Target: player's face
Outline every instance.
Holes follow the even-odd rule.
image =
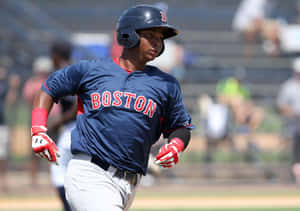
[[[140,44],[139,46],[141,54],[145,57],[145,60],[150,61],[154,59],[158,56],[162,49],[163,35],[160,29],[150,29],[148,30],[143,30],[139,32],[140,38]]]

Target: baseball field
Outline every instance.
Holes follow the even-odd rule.
[[[300,188],[292,184],[255,184],[213,185],[201,185],[197,184],[193,185],[177,184],[161,184],[150,187],[140,187],[132,207],[131,211],[221,211],[293,211],[300,210]],[[53,188],[47,184],[43,184],[37,191],[31,188],[16,188],[10,192],[0,194],[0,211],[61,211],[61,205],[55,194]]]

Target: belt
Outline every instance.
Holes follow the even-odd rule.
[[[118,178],[123,179],[127,181],[131,184],[135,186],[138,182],[139,174],[135,173],[125,170],[119,170],[121,169],[113,168],[115,169],[115,173],[114,171],[113,176]],[[111,167],[111,165],[95,156],[93,157],[92,157],[90,161],[106,171]]]

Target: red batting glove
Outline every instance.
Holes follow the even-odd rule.
[[[57,161],[57,157],[60,157],[58,150],[58,149],[53,141],[46,133],[48,129],[44,126],[32,126],[31,130],[32,138],[31,137],[32,144],[32,148],[36,155],[39,157],[47,159],[50,162],[54,162],[58,165]]]
[[[156,164],[163,167],[164,168],[169,168],[173,166],[178,163],[180,153],[184,148],[184,144],[182,140],[178,138],[174,138],[167,144],[166,144],[160,148],[158,155],[156,157],[155,164]]]

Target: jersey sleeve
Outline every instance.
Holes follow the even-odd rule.
[[[87,72],[88,65],[87,62],[82,62],[75,64],[59,70],[51,74],[48,78],[48,79],[43,82],[42,87],[43,91],[47,92],[53,98],[55,102],[57,102],[59,98],[60,98],[67,95],[75,95],[78,91],[81,85],[81,83],[84,73]]]
[[[191,129],[193,129],[192,121],[190,116],[187,112],[184,105],[183,101],[180,87],[177,81],[175,79],[175,81],[169,88],[170,95],[169,98],[169,102],[167,107],[166,114],[163,118],[162,128],[162,132],[165,138],[169,136],[171,132],[175,131],[177,129],[184,127]]]

